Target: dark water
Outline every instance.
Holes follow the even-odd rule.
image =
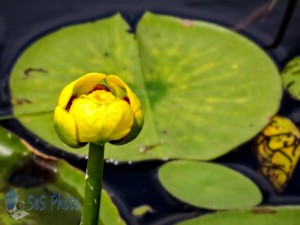
[[[9,1],[0,0],[0,116],[11,115],[10,97],[8,81],[10,72],[15,61],[20,53],[37,38],[65,25],[106,17],[120,11],[123,16],[132,26],[133,30],[143,12],[148,11],[176,16],[185,18],[212,21],[230,28],[235,29],[246,35],[267,51],[277,64],[279,69],[290,59],[300,53],[300,3],[296,1],[289,1],[277,0],[273,10],[267,11],[266,4],[271,1],[254,0],[250,1],[240,0],[151,0],[144,1],[134,0],[75,0],[71,1],[61,0],[44,1],[38,0],[31,0],[23,1],[19,0]],[[111,193],[115,202],[121,210],[121,214],[129,225],[168,225],[180,220],[210,212],[209,211],[195,208],[179,202],[163,190],[156,177],[157,169],[164,162],[156,161],[151,161],[140,163],[115,165],[109,163],[105,164],[104,185]],[[253,142],[249,141],[230,153],[214,161],[228,166],[241,172],[253,180],[262,190],[264,198],[263,204],[270,205],[300,204],[300,166],[297,167],[293,178],[284,192],[280,195],[276,193],[268,182],[256,173],[258,164],[254,155],[251,151]],[[0,124],[10,129],[28,141],[36,147],[52,155],[65,159],[74,165],[84,170],[86,165],[85,159],[61,151],[47,144],[28,131],[15,119],[0,120]],[[290,118],[300,126],[300,103],[284,95],[279,113]],[[150,204],[154,211],[136,219],[131,214],[131,209],[144,204]],[[10,181],[19,182],[15,178],[22,177],[18,173]],[[28,185],[37,185],[33,177]],[[259,12],[263,16],[259,19],[253,19]]]

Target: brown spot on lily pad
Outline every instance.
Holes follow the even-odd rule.
[[[275,209],[267,207],[257,207],[259,208],[255,208],[251,209],[251,213],[256,214],[274,214],[278,212],[275,210]]]
[[[28,69],[24,70],[24,74],[27,78],[30,74],[31,76],[32,71],[33,72],[48,73],[48,71],[42,68],[26,68]]]
[[[161,141],[158,143],[150,145],[146,145],[139,148],[139,151],[142,153],[146,153],[146,152],[155,148],[159,146],[164,144],[164,141]]]
[[[31,100],[24,98],[12,98],[11,102],[13,106],[14,104],[14,106],[17,105],[30,104],[33,102]]]

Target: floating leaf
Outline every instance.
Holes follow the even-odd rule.
[[[300,58],[299,56],[294,58],[290,61],[287,64],[284,68],[282,72],[282,80],[284,88],[291,96],[298,100],[300,100]]]
[[[299,159],[300,153],[300,147],[299,143],[300,133],[297,127],[289,119],[279,116],[274,116],[269,125],[264,129],[260,135],[257,140],[257,155],[260,167],[261,172],[273,185],[278,192],[283,191],[291,177]]]
[[[284,224],[289,225],[298,225],[299,223],[300,207],[291,207],[261,207],[250,210],[228,211],[209,214],[196,218],[175,224],[178,225],[238,225],[280,225]]]
[[[186,203],[199,207],[216,210],[229,209],[234,209],[254,206],[260,203],[262,199],[261,193],[255,184],[244,176],[235,171],[223,166],[211,163],[190,161],[175,161],[164,164],[159,170],[158,176],[160,181],[164,187],[169,192],[175,197]]]
[[[269,121],[270,116],[274,115],[280,103],[281,87],[277,69],[268,56],[254,44],[245,38],[222,27],[207,22],[186,21],[166,16],[160,16],[146,13],[139,23],[135,39],[125,30],[129,27],[117,16],[91,23],[69,26],[46,36],[37,41],[24,52],[16,63],[11,75],[12,100],[14,104],[14,113],[26,127],[48,142],[63,149],[69,150],[56,136],[52,123],[52,114],[58,94],[65,85],[79,76],[94,71],[118,75],[129,84],[141,100],[145,113],[145,127],[137,139],[125,146],[114,146],[108,145],[105,157],[117,160],[136,160],[178,158],[209,160],[224,154],[256,135]],[[86,148],[82,150],[70,150],[79,153],[86,153]]]

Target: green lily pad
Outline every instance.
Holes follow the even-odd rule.
[[[287,64],[284,68],[282,72],[282,80],[284,88],[292,97],[298,100],[300,100],[300,56],[294,58],[290,61]]]
[[[53,128],[52,115],[56,100],[62,88],[71,81],[86,73],[94,71],[119,75],[136,93],[141,100],[145,114],[145,123],[144,128],[136,140],[124,146],[107,145],[106,158],[124,161],[176,158],[208,160],[223,155],[254,136],[268,123],[271,116],[276,113],[279,106],[282,92],[280,78],[273,62],[260,48],[245,38],[233,32],[211,23],[181,20],[177,18],[146,13],[139,23],[135,37],[126,31],[128,27],[119,15],[91,23],[69,26],[48,35],[38,40],[23,53],[17,62],[11,74],[12,101],[14,105],[14,115],[30,130],[49,143],[66,150],[78,153],[87,153],[87,148],[75,150],[68,148],[58,139]]]
[[[251,210],[244,210],[234,211],[220,212],[209,214],[196,218],[182,222],[177,223],[176,225],[200,225],[198,224],[205,225],[280,225],[284,224],[289,225],[298,225],[299,223],[300,207],[285,206],[287,207],[263,207],[255,208]]]
[[[234,209],[249,207],[255,206],[261,202],[262,196],[256,185],[246,177],[235,171],[223,166],[211,163],[204,162],[186,161],[181,160],[167,163],[160,167],[158,175],[160,181],[166,190],[178,199],[184,202],[198,207],[215,210]]]

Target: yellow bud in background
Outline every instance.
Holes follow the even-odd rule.
[[[66,86],[62,91],[59,97],[57,105],[54,112],[54,125],[57,133],[61,140],[68,145],[75,148],[82,147],[88,143],[92,143],[101,145],[107,142],[119,145],[127,143],[135,139],[142,129],[144,120],[140,102],[138,98],[124,82],[116,76],[112,75],[106,75],[99,73],[89,73]]]

